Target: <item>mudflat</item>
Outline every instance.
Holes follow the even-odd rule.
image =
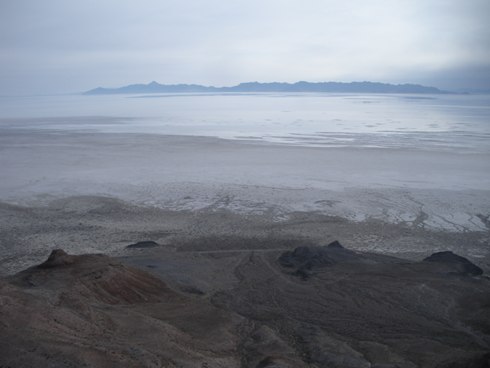
[[[7,274],[40,262],[49,250],[60,247],[75,253],[100,252],[111,254],[136,241],[151,240],[179,247],[205,238],[230,239],[218,247],[235,247],[234,243],[256,243],[253,248],[267,247],[265,239],[287,239],[292,247],[299,241],[325,242],[340,238],[349,248],[420,258],[439,250],[453,250],[487,268],[489,253],[490,177],[489,162],[484,153],[435,152],[430,150],[334,148],[307,147],[203,137],[73,131],[11,128],[3,130],[0,137],[2,178],[0,182],[0,230],[0,274]]]

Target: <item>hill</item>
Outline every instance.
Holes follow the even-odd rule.
[[[348,93],[383,93],[436,94],[444,94],[449,92],[441,90],[435,87],[431,87],[414,84],[391,84],[367,81],[346,83],[336,82],[321,82],[315,83],[302,81],[294,83],[287,83],[273,82],[269,83],[249,82],[229,87],[223,87],[205,86],[194,84],[176,84],[172,85],[160,84],[154,81],[148,84],[134,84],[118,88],[105,88],[99,87],[88,91],[83,94],[88,95],[123,94],[177,93],[226,93],[267,92],[285,92]]]
[[[44,263],[0,280],[0,367],[133,367],[300,368],[314,367],[351,368],[455,368],[488,368],[490,339],[490,282],[478,267],[466,259],[450,252],[436,253],[422,261],[409,261],[379,254],[361,253],[345,248],[337,241],[326,246],[300,246],[287,251],[272,249],[230,251],[226,248],[207,252],[175,251],[162,246],[129,250],[126,256],[118,259],[96,254],[72,255],[55,249]]]

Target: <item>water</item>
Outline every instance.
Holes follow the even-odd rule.
[[[178,135],[213,136],[228,139],[236,139],[285,144],[321,147],[398,148],[423,150],[490,153],[490,95],[407,95],[317,94],[307,93],[293,94],[266,93],[262,94],[173,94],[142,96],[117,95],[99,96],[70,95],[66,96],[0,97],[0,129],[41,129],[121,133],[142,133]]]

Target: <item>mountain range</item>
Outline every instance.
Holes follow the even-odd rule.
[[[306,92],[353,93],[390,93],[431,94],[443,94],[451,92],[441,90],[435,87],[424,86],[415,84],[391,84],[367,81],[346,83],[338,82],[319,82],[315,83],[302,81],[294,83],[285,83],[277,82],[265,83],[253,82],[241,83],[235,86],[227,87],[222,87],[206,86],[194,84],[172,84],[174,85],[160,84],[154,81],[148,84],[134,84],[117,88],[104,88],[100,87],[84,92],[85,95],[126,94],[176,93],[232,93],[255,92]]]

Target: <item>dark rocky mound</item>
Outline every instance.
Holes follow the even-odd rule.
[[[432,262],[445,264],[451,266],[452,271],[450,273],[462,275],[466,275],[477,276],[482,274],[483,270],[465,258],[455,254],[450,251],[436,252],[422,261],[427,262]]]
[[[60,249],[56,249],[51,252],[51,253],[46,261],[39,265],[38,264],[38,268],[50,268],[64,266],[69,265],[74,263],[75,259],[75,257],[67,254],[64,250]]]
[[[327,245],[327,248],[346,249],[336,240]]]
[[[132,304],[146,302],[157,302],[174,294],[163,281],[138,269],[126,266],[102,254],[69,255],[60,248],[52,251],[49,257],[44,263],[30,268],[15,275],[10,278],[15,285],[23,287],[40,288],[57,292],[64,288],[68,290],[65,294],[72,294],[74,298],[83,298],[88,300],[102,302],[108,304]]]
[[[157,247],[161,245],[153,241],[141,241],[136,243],[128,245],[126,248],[130,248],[128,249],[135,248],[148,248]]]
[[[330,266],[338,263],[342,263],[359,261],[362,257],[356,253],[343,247],[337,240],[325,246],[304,246],[298,247],[292,251],[284,252],[278,259],[279,263],[284,267],[297,269],[292,273],[305,279],[309,278],[314,269]]]
[[[39,367],[67,368],[72,367],[136,368],[143,367],[238,367],[238,359],[231,352],[237,350],[233,342],[238,338],[227,333],[236,330],[234,319],[226,312],[217,309],[204,300],[194,301],[167,287],[165,282],[142,270],[127,266],[112,258],[102,255],[69,255],[61,250],[55,250],[43,265],[32,267],[6,279],[0,279],[0,367],[14,367],[18,368]]]
[[[325,246],[301,246],[291,251],[284,252],[279,259],[280,264],[285,267],[299,267],[307,265],[311,267],[322,267],[340,263],[357,260],[361,257],[354,252],[343,247],[337,240]]]

